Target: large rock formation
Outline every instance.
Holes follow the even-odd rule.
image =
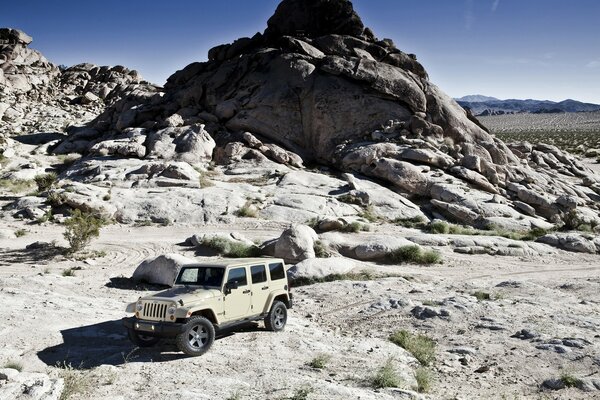
[[[70,125],[87,123],[96,117],[106,106],[135,93],[136,89],[143,88],[144,92],[153,91],[155,87],[142,80],[138,73],[121,66],[109,67],[101,67],[91,64],[81,64],[68,68],[58,67],[46,59],[40,52],[29,48],[32,38],[23,32],[15,29],[0,28],[0,155],[9,147],[11,136],[35,132],[62,132]]]
[[[308,163],[323,164],[358,175],[366,176],[404,195],[406,210],[419,208],[431,217],[442,217],[478,227],[526,230],[562,222],[574,212],[581,221],[598,222],[599,180],[576,158],[552,146],[519,144],[509,147],[491,135],[470,115],[432,83],[415,56],[399,51],[390,39],[379,40],[362,22],[348,0],[284,0],[270,19],[265,32],[211,49],[208,55],[209,61],[190,64],[170,77],[163,92],[143,89],[115,103],[85,128],[76,130],[55,150],[61,153],[75,151],[95,157],[84,179],[108,180],[107,175],[100,175],[101,164],[117,157],[136,158],[138,165],[158,160],[186,162],[199,169],[204,168],[211,159],[233,170],[247,159],[264,160],[299,167]]]

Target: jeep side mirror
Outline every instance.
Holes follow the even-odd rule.
[[[230,282],[227,282],[225,286],[225,294],[230,294],[233,289],[238,289],[239,285],[238,286],[238,281],[234,281]]]

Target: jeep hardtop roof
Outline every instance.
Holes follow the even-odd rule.
[[[266,257],[264,258],[249,258],[229,259],[225,259],[217,260],[206,262],[185,264],[181,267],[192,267],[196,266],[211,267],[221,267],[225,268],[228,267],[243,266],[252,264],[271,263],[284,263],[283,259],[275,258],[270,258]]]

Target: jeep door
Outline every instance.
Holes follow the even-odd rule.
[[[237,267],[229,270],[225,283],[224,310],[225,313],[224,318],[225,321],[230,321],[243,318],[251,314],[250,310],[251,304],[251,291],[248,278],[247,267]],[[237,288],[226,290],[227,286],[232,284],[237,281]]]
[[[258,264],[250,267],[251,277],[252,303],[252,314],[260,314],[269,310],[265,310],[267,300],[270,294],[270,286],[267,275],[266,266],[265,264]]]

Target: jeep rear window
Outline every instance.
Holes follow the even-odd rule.
[[[180,272],[176,280],[175,284],[194,285],[216,287],[221,287],[224,275],[224,268],[218,267],[183,267]]]
[[[269,264],[270,276],[272,281],[277,280],[283,279],[285,278],[285,274],[284,267],[282,263],[278,263],[274,264]]]
[[[242,268],[237,268],[229,270],[229,274],[227,283],[231,283],[237,281],[238,285],[239,286],[243,286],[247,285],[246,268],[244,267],[240,267]]]
[[[251,274],[252,282],[253,284],[260,283],[267,281],[266,270],[264,265],[259,265],[255,266],[251,266]]]

